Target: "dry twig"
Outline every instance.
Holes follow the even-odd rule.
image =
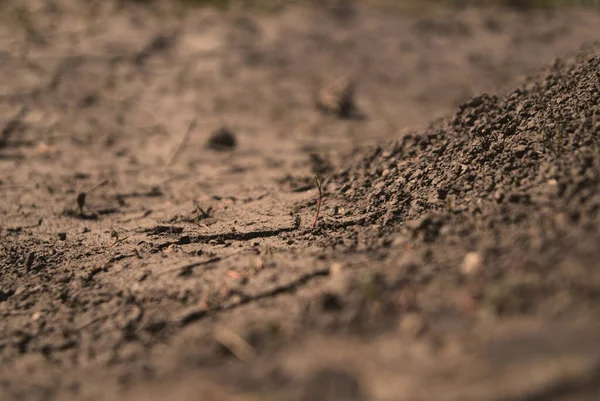
[[[257,356],[256,350],[240,336],[231,330],[220,325],[215,331],[215,337],[216,341],[226,348],[240,360],[243,362],[249,362]]]
[[[193,119],[190,124],[187,130],[183,136],[177,148],[168,163],[164,166],[164,170],[165,170],[171,166],[175,161],[182,151],[186,145],[192,132],[193,132],[195,128],[197,123],[197,119]]]
[[[313,224],[313,228],[316,227],[320,212],[323,194],[322,191],[322,187],[321,182],[317,175],[315,175],[314,178],[315,183],[317,187],[319,194],[318,193],[317,209],[314,220]]]

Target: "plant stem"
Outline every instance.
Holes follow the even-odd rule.
[[[315,228],[319,217],[322,200],[322,187],[321,182],[317,175],[315,175],[314,178],[315,183],[317,187],[319,194],[318,193],[317,209],[314,220],[313,224],[313,228]]]

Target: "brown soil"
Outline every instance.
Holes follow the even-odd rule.
[[[223,13],[207,9],[159,9],[146,5],[27,0],[0,4],[0,215],[0,400],[457,400],[596,400],[600,391],[600,350],[597,346],[600,287],[598,267],[600,232],[600,44],[600,13],[588,10],[514,12],[502,9],[437,10],[421,16],[367,5],[344,11],[294,7],[271,16],[240,10]],[[319,219],[313,225],[319,197],[314,174],[323,190]]]

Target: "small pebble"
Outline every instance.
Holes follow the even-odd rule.
[[[461,266],[461,272],[466,275],[469,276],[473,275],[480,271],[482,266],[482,259],[479,253],[475,252],[470,252],[465,255],[463,262]]]
[[[173,254],[179,251],[180,249],[180,247],[179,246],[175,244],[170,244],[163,252],[163,254]]]
[[[340,299],[338,295],[330,292],[326,292],[321,295],[320,301],[323,311],[333,312],[334,311],[340,311],[342,308],[342,304]]]
[[[426,324],[424,319],[421,315],[414,313],[410,313],[403,317],[400,323],[400,329],[403,334],[408,336],[412,338],[416,338],[423,334],[426,328]]]

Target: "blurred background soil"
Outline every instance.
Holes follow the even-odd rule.
[[[409,135],[435,138],[456,135],[447,123],[461,110],[473,110],[473,119],[495,118],[515,88],[535,82],[566,94],[580,79],[598,87],[593,68],[560,67],[583,46],[592,46],[573,63],[597,63],[600,20],[599,1],[240,1],[122,1],[28,0],[0,2],[0,400],[152,400],[596,400],[599,393],[600,353],[596,344],[599,284],[595,270],[596,214],[588,199],[596,194],[596,180],[586,181],[591,193],[583,200],[588,227],[578,218],[563,226],[569,247],[586,246],[585,259],[563,247],[535,248],[535,224],[513,232],[512,209],[490,224],[489,194],[470,192],[458,200],[481,200],[487,226],[473,224],[473,237],[452,230],[456,242],[428,237],[431,208],[411,208],[410,218],[373,213],[374,195],[397,194],[386,162],[409,163],[423,156],[436,172],[448,166],[426,159],[435,151],[417,142],[404,153],[389,150]],[[564,124],[587,118],[591,123],[576,126],[595,156],[599,103],[579,97]],[[479,247],[490,235],[506,236],[501,255],[482,259]],[[540,116],[514,147],[530,143],[544,122]],[[420,177],[429,166],[410,167],[419,192],[431,184]],[[571,272],[577,286],[550,286],[566,277],[553,271]],[[533,89],[516,97],[533,104],[545,98]],[[496,110],[494,101],[470,102],[484,92],[504,99]],[[549,269],[532,272],[524,268],[528,255]],[[554,65],[557,84],[534,75]],[[467,276],[481,269],[492,272],[473,282]],[[546,108],[559,115],[568,102]],[[517,249],[523,231],[529,234],[527,245]],[[546,260],[544,249],[559,249]],[[574,155],[583,145],[570,143]],[[456,117],[460,128],[471,124]],[[551,141],[548,155],[557,157]],[[519,213],[534,214],[535,206]]]

